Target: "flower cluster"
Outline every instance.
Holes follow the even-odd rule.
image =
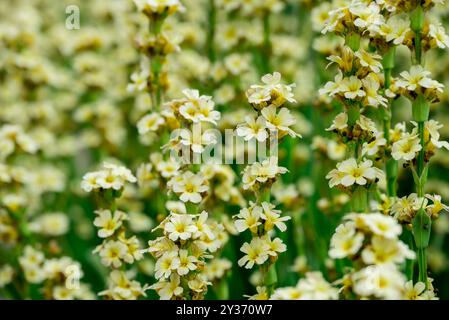
[[[256,265],[262,265],[269,260],[276,261],[278,254],[285,251],[286,247],[280,238],[271,239],[268,233],[276,227],[281,232],[286,231],[287,227],[284,222],[292,218],[288,216],[281,217],[281,211],[275,209],[275,206],[267,202],[262,202],[260,207],[252,202],[248,208],[243,208],[238,215],[235,216],[235,226],[237,231],[241,233],[248,229],[252,233],[253,237],[250,243],[245,243],[240,250],[247,254],[238,261],[239,265],[249,269]]]
[[[353,213],[345,216],[345,222],[338,226],[331,240],[329,256],[335,259],[349,258],[354,261],[359,261],[360,266],[345,275],[341,282],[343,286],[343,294],[351,292],[362,298],[399,299],[404,298],[406,286],[406,279],[398,267],[408,259],[415,259],[415,254],[399,239],[402,229],[395,219],[378,213]],[[433,298],[433,292],[429,291],[425,294]]]
[[[432,195],[430,194],[426,194],[425,197],[418,197],[416,193],[411,193],[410,195],[399,198],[394,199],[390,205],[390,213],[401,223],[406,225],[411,224],[413,220],[422,208],[431,219],[437,219],[441,211],[448,211],[449,207],[441,202],[441,196],[436,194]],[[430,205],[428,202],[429,200],[433,202]]]
[[[350,188],[357,185],[364,186],[376,182],[383,177],[383,173],[380,169],[373,167],[373,162],[370,160],[366,160],[358,163],[356,159],[350,158],[342,162],[338,163],[336,169],[333,169],[326,177],[329,181],[329,186],[332,187],[337,186],[341,188]]]
[[[164,300],[175,299],[192,299],[194,300],[203,299],[208,287],[210,278],[203,272],[206,264],[206,259],[211,258],[211,253],[213,253],[223,246],[223,226],[209,219],[207,211],[203,211],[202,213],[196,216],[184,213],[180,214],[172,213],[156,228],[162,230],[163,236],[150,241],[148,251],[156,258],[155,273],[155,278],[159,281],[150,287],[158,292],[160,298]]]
[[[449,262],[446,252],[449,230],[449,180],[446,173],[449,166],[449,118],[444,109],[449,103],[448,84],[449,2],[442,0],[284,0],[142,0],[124,1],[78,0],[68,9],[66,1],[29,0],[0,0],[0,296],[5,299],[103,299],[108,300],[161,299],[184,300],[211,299],[317,299],[429,299],[448,298],[444,288]],[[57,13],[74,9],[63,29]],[[76,8],[82,9],[80,21]]]
[[[278,156],[272,156],[260,162],[255,162],[244,169],[242,178],[243,188],[253,191],[256,196],[256,202],[250,202],[248,207],[243,208],[234,218],[235,227],[239,233],[249,230],[252,236],[251,242],[245,242],[240,249],[245,255],[238,261],[239,265],[249,269],[258,264],[264,278],[263,282],[264,290],[269,290],[267,294],[269,298],[277,279],[275,264],[279,254],[286,251],[286,246],[280,238],[273,238],[271,234],[275,227],[281,232],[285,232],[287,228],[285,222],[291,218],[287,216],[281,217],[281,210],[276,210],[274,205],[270,202],[270,189],[279,176],[287,172],[287,168],[278,166]],[[246,93],[248,101],[258,113],[257,120],[247,120],[247,124],[238,126],[237,133],[244,136],[246,140],[256,140],[260,143],[266,143],[267,134],[265,127],[280,134],[275,138],[281,138],[288,134],[293,138],[299,135],[289,128],[294,122],[288,109],[282,106],[287,102],[296,102],[292,97],[291,89],[293,85],[284,85],[280,83],[281,79],[280,73],[276,72],[272,74],[268,74],[262,77],[263,85],[253,85]],[[257,128],[248,126],[252,122]],[[280,109],[278,114],[276,109]]]
[[[295,287],[287,287],[276,289],[271,298],[273,300],[337,300],[339,295],[338,289],[334,287],[328,282],[324,279],[323,275],[319,272],[309,272],[305,274],[305,278],[300,279]]]
[[[80,283],[80,280],[83,275],[80,264],[69,257],[51,258],[47,259],[42,251],[36,249],[30,246],[25,246],[22,256],[19,257],[18,261],[25,277],[26,281],[31,284],[42,284],[42,295],[47,299],[65,300],[80,299],[90,300],[95,298],[88,285]],[[11,282],[13,276],[9,271],[9,279]],[[7,273],[8,269],[4,267],[3,273]]]
[[[136,299],[145,295],[145,291],[148,287],[142,286],[137,282],[130,279],[132,274],[124,272],[123,269],[119,270],[124,264],[132,264],[142,259],[143,255],[139,239],[135,236],[127,237],[126,230],[124,222],[129,219],[128,215],[124,212],[117,209],[117,201],[123,193],[126,182],[135,183],[137,179],[130,170],[123,166],[105,163],[102,170],[88,173],[84,176],[80,186],[87,192],[94,191],[99,205],[99,209],[95,211],[96,217],[93,222],[94,226],[98,228],[97,235],[103,240],[101,244],[96,247],[93,253],[99,255],[101,259],[101,263],[105,266],[112,269],[109,281],[110,285],[108,289],[99,294],[105,296],[111,299]]]
[[[124,186],[126,182],[134,183],[137,181],[136,177],[132,174],[130,170],[123,166],[119,166],[111,163],[103,163],[103,169],[98,171],[88,173],[83,176],[83,180],[81,184],[82,189],[86,192],[96,191],[105,192],[109,190],[114,191],[118,191],[123,190]]]

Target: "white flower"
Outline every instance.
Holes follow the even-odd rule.
[[[300,135],[292,130],[292,129],[289,127],[296,123],[295,119],[287,108],[281,108],[277,114],[275,105],[262,109],[261,114],[265,119],[267,128],[275,131],[279,131],[279,137],[281,137],[288,133],[292,137],[299,137]]]
[[[272,74],[267,74],[263,76],[262,77],[261,79],[264,84],[265,84],[265,88],[270,90],[277,87],[280,83],[281,79],[281,75],[279,72],[275,72]]]
[[[356,232],[355,228],[355,224],[352,222],[347,222],[338,226],[335,233],[331,239],[331,243],[329,253],[330,258],[338,259],[343,258],[354,255],[359,251],[362,246],[364,240],[364,236],[361,232]]]
[[[126,219],[126,215],[124,212],[117,210],[112,214],[110,210],[104,209],[94,211],[98,215],[93,222],[95,226],[99,228],[98,233],[99,238],[105,238],[109,237],[114,234],[115,231],[121,226],[124,219]]]
[[[6,264],[1,267],[0,268],[0,288],[3,288],[11,282],[15,273],[13,268],[8,264]]]
[[[370,105],[374,107],[378,107],[380,105],[387,108],[387,104],[388,100],[384,97],[377,92],[379,92],[380,84],[376,76],[372,74],[370,74],[362,80],[364,91],[365,89],[366,96],[365,98],[368,105]]]
[[[161,300],[169,300],[173,298],[173,297],[180,296],[183,292],[183,288],[180,284],[180,277],[176,274],[172,274],[170,277],[169,281],[164,281],[158,282],[148,288],[156,290],[159,295]]]
[[[214,105],[215,105],[210,96],[200,96],[199,90],[190,89],[186,89],[182,91],[186,97],[186,101],[181,105],[179,109],[179,113],[187,120],[197,123],[203,121],[212,123],[216,125],[218,120],[220,119],[220,112],[214,110]]]
[[[197,258],[195,256],[189,255],[188,251],[184,249],[180,250],[179,251],[179,264],[176,269],[177,269],[177,273],[181,276],[188,274],[190,271],[195,270],[197,269],[196,262],[197,262]]]
[[[164,230],[168,235],[169,239],[173,241],[190,239],[194,233],[198,230],[192,219],[192,215],[184,214],[182,215],[172,215],[169,220],[164,226]]]
[[[305,278],[299,280],[297,287],[307,295],[307,299],[316,300],[337,300],[339,292],[337,288],[332,287],[332,285],[324,279],[322,272],[308,272],[305,274]]]
[[[341,90],[344,94],[344,97],[348,99],[355,99],[366,96],[365,90],[364,92],[363,88],[363,84],[356,76],[352,76],[349,78],[344,78],[340,85],[341,86]]]
[[[286,251],[287,249],[287,247],[280,238],[278,238],[270,239],[270,236],[268,234],[263,237],[263,238],[269,246],[269,250],[268,253],[270,256],[277,257],[278,253],[281,253]]]
[[[67,215],[63,213],[47,213],[38,217],[30,223],[29,227],[31,231],[39,233],[44,235],[51,236],[59,236],[63,235],[67,233],[69,229],[69,219]]]
[[[383,299],[394,299],[392,300],[400,299],[402,295],[402,291],[405,281],[404,275],[400,272],[397,269],[394,264],[385,264],[383,265],[377,265],[369,266],[360,270],[352,276],[352,280],[354,283],[353,287],[355,293],[363,297],[368,297],[372,296]]]
[[[262,205],[263,211],[260,216],[264,221],[264,227],[265,231],[269,231],[273,229],[274,225],[275,226],[282,232],[286,231],[287,227],[285,223],[284,222],[289,220],[292,218],[289,216],[280,217],[281,210],[274,210],[275,206],[272,204],[267,202],[263,202]]]
[[[149,70],[145,69],[140,72],[135,72],[131,75],[131,79],[132,83],[128,84],[127,89],[128,92],[137,92],[145,90],[147,87],[148,80],[150,75]]]
[[[81,188],[86,192],[90,192],[94,189],[96,189],[100,187],[97,181],[100,176],[100,173],[98,172],[89,172],[84,175],[81,184]]]
[[[335,116],[331,126],[330,127],[326,129],[326,131],[341,130],[346,129],[348,126],[347,121],[348,123],[348,115],[344,112],[342,112]]]
[[[393,143],[392,150],[392,157],[396,160],[401,160],[409,161],[415,159],[416,155],[422,148],[418,135],[406,133],[399,141]]]
[[[112,240],[107,242],[99,248],[101,260],[104,265],[108,267],[111,266],[117,268],[121,266],[122,262],[121,260],[127,252],[127,246],[119,241]]]
[[[186,207],[184,203],[180,201],[167,201],[165,204],[166,208],[171,212],[177,214],[186,214]]]
[[[394,45],[399,45],[403,43],[408,33],[411,32],[409,19],[403,19],[398,15],[394,15],[389,18],[386,24],[382,25],[380,31],[383,36],[385,36],[388,42],[392,41]]]
[[[145,115],[142,119],[138,121],[137,126],[139,134],[143,135],[149,132],[154,132],[158,130],[165,122],[164,118],[158,113],[150,113],[152,114]]]
[[[340,70],[337,75],[335,77],[334,81],[330,81],[326,83],[324,87],[319,89],[319,95],[321,96],[328,95],[332,97],[338,93],[343,91],[344,87],[343,86],[343,75]]]
[[[382,69],[382,64],[380,61],[382,57],[379,55],[372,53],[370,53],[362,49],[358,50],[360,51],[355,52],[355,56],[359,59],[360,64],[364,67],[368,68],[375,73],[379,73]]]
[[[169,178],[174,176],[178,174],[178,171],[181,165],[176,161],[175,161],[171,158],[166,161],[161,161],[157,163],[156,168],[159,173],[160,171],[161,176],[165,178]]]
[[[202,133],[199,131],[194,129],[193,132],[183,128],[180,132],[181,144],[185,146],[190,146],[194,153],[202,153],[205,147],[213,144],[217,143],[217,138],[213,130],[207,130]]]
[[[184,202],[200,203],[202,199],[202,194],[209,190],[206,179],[200,174],[195,174],[189,171],[187,171],[180,176],[179,179],[174,180],[172,188],[175,193],[179,194],[180,200]]]
[[[172,273],[172,271],[176,270],[180,265],[180,261],[178,257],[178,252],[176,251],[169,251],[165,253],[156,261],[155,268],[155,277],[156,279],[165,278],[169,278]]]
[[[401,78],[396,82],[396,86],[404,88],[410,91],[415,91],[419,87],[432,89],[436,89],[442,93],[444,86],[438,82],[430,78],[431,73],[423,68],[421,65],[413,65],[410,69],[410,71],[404,71],[400,74]]]
[[[443,49],[449,47],[449,36],[446,34],[445,29],[440,23],[436,24],[429,24],[429,33],[430,37],[434,39],[438,47]]]
[[[351,158],[337,164],[337,170],[342,173],[343,173],[343,177],[341,179],[341,184],[347,187],[353,185],[353,184],[364,185],[370,180],[374,180],[376,177],[376,172],[372,166],[372,160],[366,160],[358,164],[355,158]]]
[[[266,183],[269,179],[274,179],[280,174],[285,174],[288,170],[284,167],[278,166],[278,158],[273,156],[265,160],[261,163],[257,162],[245,168],[242,179],[244,185],[243,186],[244,189],[248,189],[252,187],[256,182],[261,183]]]
[[[371,142],[370,143],[366,142],[363,144],[362,149],[362,156],[375,156],[379,151],[380,147],[381,147],[385,146],[387,142],[385,138],[383,136],[383,132],[378,132],[375,139]]]
[[[137,179],[131,172],[130,170],[125,167],[116,165],[109,163],[104,163],[104,169],[99,171],[88,173],[84,175],[81,185],[84,191],[89,192],[93,190],[98,188],[119,190],[124,187],[125,182],[135,183]]]
[[[20,265],[25,269],[32,268],[32,267],[41,265],[44,262],[45,258],[44,253],[35,249],[31,246],[27,245],[23,251],[23,254],[18,259]]]
[[[237,230],[241,233],[248,229],[253,233],[257,233],[257,228],[261,223],[260,219],[262,212],[262,208],[258,206],[253,206],[249,208],[245,208],[241,209],[239,213],[236,217],[240,218],[235,221],[235,226]]]
[[[376,264],[378,265],[383,264],[394,263],[398,264],[402,263],[407,259],[415,259],[415,253],[408,248],[405,244],[400,241],[396,239],[390,239],[378,236],[374,236],[371,241],[370,245],[362,251],[362,257],[363,261],[367,264]]]
[[[351,220],[355,222],[357,226],[364,227],[368,229],[374,234],[383,237],[391,239],[398,237],[401,233],[402,229],[401,225],[397,222],[395,218],[378,213],[367,213],[363,214],[349,214],[344,218]]]
[[[263,104],[268,102],[271,98],[270,91],[266,90],[254,90],[248,97],[248,102],[251,104]]]
[[[117,270],[113,270],[110,274],[108,279],[109,287],[108,289],[99,293],[100,296],[107,296],[112,299],[117,300],[134,300],[142,296],[146,296],[145,291],[149,288],[146,286],[142,287],[139,282],[130,279],[130,274],[123,271]]]
[[[245,142],[255,138],[257,141],[262,142],[268,138],[268,134],[266,130],[266,122],[264,118],[260,116],[256,119],[248,115],[245,119],[246,123],[238,126],[236,130],[237,135],[244,138]]]
[[[406,300],[419,300],[422,293],[424,293],[425,289],[425,284],[422,282],[417,282],[414,286],[412,280],[409,281],[404,284],[404,289],[403,298]]]
[[[194,236],[196,238],[208,238],[209,240],[213,240],[217,239],[210,225],[207,223],[209,214],[205,211],[202,211],[200,215],[196,218],[195,226],[197,227],[197,231]]]
[[[268,258],[268,253],[270,249],[270,245],[262,238],[254,237],[250,243],[244,243],[240,249],[245,254],[238,262],[239,266],[244,266],[248,269],[252,268],[255,264],[262,265]]]
[[[439,212],[443,210],[447,212],[449,212],[449,207],[446,205],[442,203],[442,199],[441,195],[433,194],[435,195],[426,194],[426,198],[432,201],[433,203],[432,205],[428,205],[426,208],[427,211],[431,217],[438,217]]]

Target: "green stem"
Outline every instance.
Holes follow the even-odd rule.
[[[208,17],[208,22],[207,43],[207,49],[209,60],[214,63],[216,56],[215,47],[214,43],[215,39],[216,23],[216,8],[214,0],[209,0]]]
[[[418,175],[420,179],[424,169],[424,157],[425,153],[424,134],[424,122],[418,122],[418,130],[420,139],[420,143],[422,148],[419,153],[418,158],[417,167]],[[420,182],[418,186],[417,185],[418,189],[417,192],[419,197],[423,197],[424,195],[424,188],[423,183]]]
[[[186,204],[186,208],[187,214],[193,215],[197,214],[198,210],[197,209],[197,205],[196,205],[191,202],[187,202]]]
[[[398,170],[398,166],[397,162],[391,156],[391,154],[386,154],[386,167],[387,189],[387,193],[389,197],[396,197],[396,185]],[[385,85],[385,89],[389,88],[391,84],[392,70],[395,64],[395,57],[396,47],[392,46],[384,55],[382,63],[384,68]],[[389,105],[388,108],[383,108],[379,109],[380,111],[383,123],[384,138],[386,139],[387,145],[390,145],[390,133],[392,113],[391,110],[391,105]]]
[[[397,189],[396,185],[398,172],[398,163],[395,159],[391,158],[386,161],[387,186],[387,193],[389,197],[396,197],[397,193]]]
[[[368,205],[368,192],[364,186],[357,186],[352,194],[351,201],[351,205],[353,213],[354,212],[362,213],[367,211]]]
[[[273,292],[278,280],[276,268],[276,263],[273,263],[269,265],[268,264],[267,269],[264,273],[264,285],[267,289],[269,296],[271,296]]]
[[[262,65],[264,74],[269,73],[271,68],[270,67],[270,56],[271,50],[270,29],[270,15],[268,11],[265,11],[263,15],[263,33],[264,37],[263,46],[263,63]]]
[[[351,50],[355,52],[359,50],[361,41],[361,37],[358,33],[352,32],[348,33],[345,38],[345,43]]]
[[[152,76],[153,83],[152,84],[151,97],[154,109],[159,110],[161,104],[162,96],[162,90],[160,80],[160,76],[162,68],[162,58],[158,52],[154,56],[150,56],[150,64]],[[149,28],[149,32],[157,39],[162,29],[163,23],[166,17],[162,17],[157,19],[150,19]]]
[[[421,38],[421,34],[420,32],[415,34],[415,40],[414,38],[415,44],[415,57],[418,64],[421,64],[422,60],[422,53]]]
[[[421,43],[422,39],[422,31],[424,26],[425,14],[422,6],[419,4],[413,11],[410,16],[410,25],[415,34],[414,42],[415,50],[415,56],[417,63],[421,64],[422,58],[422,47]]]
[[[425,97],[421,94],[413,101],[412,110],[413,118],[418,124],[418,131],[422,148],[418,155],[417,164],[417,187],[417,193],[419,197],[423,197],[427,171],[425,169],[424,157],[425,153],[424,134],[424,123],[428,120],[429,114],[429,104]],[[427,286],[427,272],[426,253],[431,231],[431,219],[422,207],[413,220],[413,232],[417,251],[419,270],[419,280],[423,282]],[[425,14],[420,2],[415,10],[411,13],[410,20],[410,25],[415,34],[414,44],[415,48],[415,59],[418,64],[422,64],[422,31],[424,26]]]
[[[229,298],[229,288],[226,277],[222,278],[224,279],[219,280],[219,281],[216,287],[216,294],[218,299],[221,300],[228,300]]]
[[[263,202],[270,202],[271,196],[271,189],[267,187],[264,187],[258,191],[257,196],[257,202],[259,205]]]
[[[406,261],[406,274],[408,278],[408,280],[412,280],[413,282],[414,274],[414,259],[409,259],[407,260]],[[408,241],[410,249],[414,250],[415,248],[414,240],[412,232],[407,232],[408,237],[409,237]]]
[[[426,248],[418,248],[417,251],[418,258],[419,272],[419,281],[424,283],[427,289],[427,269],[426,252]]]

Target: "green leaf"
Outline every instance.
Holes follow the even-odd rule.
[[[412,221],[413,229],[413,234],[415,242],[417,248],[427,248],[429,244],[430,235],[431,231],[431,220],[422,206],[415,217]]]

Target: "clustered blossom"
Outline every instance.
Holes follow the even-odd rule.
[[[90,300],[95,298],[88,285],[80,283],[80,280],[83,275],[80,264],[69,257],[51,258],[47,258],[43,252],[31,246],[26,246],[18,260],[20,266],[27,282],[33,284],[43,284],[42,292],[43,296],[47,299],[65,300],[82,299]],[[10,273],[9,279],[12,280],[12,274]],[[5,266],[3,272],[8,272]]]
[[[172,14],[180,10],[184,10],[184,8],[179,0],[134,0],[135,3],[139,10],[150,16],[154,14],[160,14],[158,15],[168,14]]]
[[[114,164],[108,163],[104,163],[102,170],[97,171],[88,173],[83,176],[83,180],[81,184],[82,189],[86,192],[97,191],[101,191],[112,190],[119,191],[123,189],[126,182],[135,183],[137,180],[130,170],[123,166],[119,166]]]
[[[156,259],[155,270],[155,276],[158,281],[149,288],[156,290],[162,300],[177,299],[203,299],[207,291],[207,287],[212,284],[208,280],[214,280],[215,276],[210,277],[210,271],[206,274],[205,270],[207,259],[214,257],[210,255],[220,249],[226,240],[225,232],[223,226],[210,219],[208,212],[204,211],[198,215],[171,213],[156,229],[162,229],[163,235],[149,242],[147,251],[151,253]],[[221,266],[223,274],[229,267],[226,263]]]
[[[430,194],[426,194],[425,197],[420,197],[415,193],[411,193],[410,195],[398,198],[393,199],[390,204],[389,209],[390,214],[394,216],[400,223],[407,225],[411,224],[420,209],[424,209],[427,215],[432,219],[437,219],[442,211],[448,212],[449,207],[442,203],[441,196],[436,194],[432,195]],[[429,204],[429,200],[433,202]]]
[[[215,256],[228,240],[227,232],[222,224],[213,219],[207,211],[199,210],[203,206],[218,200],[236,202],[241,202],[239,191],[233,185],[235,176],[219,166],[210,165],[195,169],[191,163],[195,156],[201,155],[207,146],[217,143],[215,135],[204,129],[217,125],[221,115],[215,108],[215,104],[211,96],[201,95],[197,89],[182,89],[183,98],[163,102],[161,98],[161,87],[152,87],[145,84],[145,77],[152,79],[157,76],[164,77],[151,70],[147,72],[147,64],[143,63],[142,72],[132,75],[133,83],[128,86],[129,91],[147,90],[153,97],[154,108],[151,113],[144,115],[137,123],[138,132],[143,137],[151,135],[163,135],[170,130],[175,130],[168,139],[150,141],[150,147],[159,141],[163,153],[155,152],[150,153],[150,162],[141,165],[136,173],[139,187],[149,193],[162,191],[165,195],[158,195],[161,199],[158,216],[160,224],[152,230],[160,235],[155,239],[148,242],[149,247],[146,251],[155,258],[154,275],[157,281],[148,288],[155,290],[161,299],[204,299],[209,285],[220,282],[230,268],[229,261]],[[158,7],[152,6],[146,1],[144,11],[150,18],[160,19],[156,16],[182,8],[177,0],[172,2],[160,2]],[[162,57],[155,55],[149,57],[153,62]],[[174,195],[179,201],[171,200],[163,202]],[[164,34],[157,34],[156,38],[163,38]],[[164,54],[171,53],[165,50]]]
[[[252,85],[246,92],[247,100],[259,114],[256,118],[252,117],[245,118],[247,123],[239,126],[237,130],[237,134],[245,138],[245,140],[250,140],[252,136],[257,137],[258,141],[263,142],[268,138],[267,131],[276,131],[279,139],[288,134],[293,137],[301,136],[290,128],[295,123],[295,119],[288,109],[282,106],[287,102],[292,103],[296,103],[292,90],[295,84],[287,85],[281,83],[281,73],[275,72],[272,74],[268,74],[262,77],[263,85]]]
[[[1,142],[0,157],[3,159],[14,153],[17,150],[21,150],[24,152],[33,154],[37,152],[39,148],[38,143],[30,136],[24,132],[23,128],[17,125],[5,125],[0,128],[0,138]]]
[[[399,266],[407,259],[415,259],[416,255],[397,239],[402,230],[398,222],[408,226],[414,236],[420,261],[427,243],[418,240],[424,227],[416,218],[421,214],[437,217],[439,212],[445,209],[440,197],[431,196],[435,202],[434,211],[427,209],[427,196],[422,195],[427,172],[424,166],[434,154],[436,149],[447,148],[447,142],[440,141],[439,122],[428,120],[429,104],[439,101],[444,85],[430,77],[432,73],[420,66],[422,54],[436,47],[447,48],[448,37],[441,25],[424,18],[424,13],[436,3],[415,1],[377,1],[347,0],[323,4],[314,10],[314,20],[324,34],[333,33],[344,38],[344,45],[339,45],[332,49],[328,58],[338,69],[334,81],[327,82],[319,92],[343,106],[344,111],[336,115],[331,126],[326,130],[336,133],[341,142],[349,144],[350,148],[345,160],[340,162],[326,177],[331,188],[336,187],[350,194],[353,213],[346,216],[347,221],[340,225],[331,239],[330,257],[336,259],[349,258],[353,260],[353,271],[343,276],[343,294],[355,294],[360,298],[375,298],[390,299],[435,297],[429,280],[415,284],[407,282]],[[419,195],[415,194],[401,198],[396,197],[397,165],[396,161],[404,161],[404,167],[417,165],[418,173],[412,168]],[[391,126],[391,102],[403,95],[412,102],[413,128],[409,133],[404,122]],[[392,75],[395,59],[395,50],[398,45],[406,45],[414,53],[413,64],[409,71],[402,71],[398,78]],[[377,130],[375,122],[366,116],[367,106],[377,108],[384,130]],[[369,190],[378,190],[377,199],[372,201],[371,207],[384,213],[368,214]],[[428,279],[424,270],[420,262],[420,279]],[[385,173],[376,167],[380,161],[384,161]],[[383,194],[381,188],[385,181],[387,185],[387,194]],[[368,43],[371,50],[366,50]]]
[[[349,273],[345,274],[341,281],[343,293],[352,292],[361,298],[398,299],[403,299],[407,298],[409,284],[400,270],[400,266],[407,259],[415,259],[415,254],[399,238],[402,228],[394,218],[377,213],[352,213],[345,216],[343,223],[338,226],[331,240],[329,254],[330,258],[339,259],[347,258],[360,262],[361,267],[355,268]],[[425,292],[420,292],[422,299],[426,298],[430,299],[434,297],[433,289],[429,289]]]
[[[324,279],[323,275],[319,272],[309,272],[305,274],[305,278],[300,279],[295,287],[287,287],[276,289],[271,298],[273,300],[338,300],[339,293],[338,289]]]
[[[260,267],[262,275],[266,278],[259,294],[268,299],[276,282],[276,270],[275,263],[280,253],[284,252],[288,249],[281,239],[272,235],[275,228],[284,233],[287,228],[285,222],[292,218],[287,216],[281,217],[281,210],[276,210],[274,205],[270,202],[270,189],[279,176],[287,172],[287,168],[278,166],[278,156],[272,156],[260,162],[255,162],[244,169],[242,179],[243,189],[253,191],[256,196],[256,202],[250,202],[248,206],[241,209],[239,214],[234,216],[235,229],[240,233],[250,230],[252,238],[250,242],[245,242],[239,250],[245,254],[237,263],[241,266],[250,269],[256,265]],[[281,138],[287,134],[294,138],[300,136],[288,127],[295,122],[291,117],[288,109],[282,106],[287,102],[294,103],[293,95],[291,91],[294,85],[281,85],[281,74],[277,72],[262,77],[263,85],[252,85],[246,93],[248,101],[258,113],[257,120],[246,119],[246,124],[237,126],[237,134],[244,136],[246,140],[256,139],[260,143],[264,143],[268,137],[265,126],[271,131],[279,132],[277,137]],[[257,128],[258,124],[262,127]]]
[[[139,300],[157,298],[168,300],[231,299],[270,300],[403,299],[420,300],[447,298],[441,286],[449,261],[444,251],[449,233],[447,161],[449,150],[446,107],[449,97],[446,91],[449,37],[445,29],[448,24],[448,0],[332,0],[328,1],[238,0],[139,0],[127,1],[77,0],[83,11],[80,31],[74,14],[63,29],[54,12],[66,10],[64,1],[17,0],[0,2],[0,296],[7,299],[76,299]],[[226,141],[231,130],[235,141]]]
[[[377,47],[382,50],[387,46],[392,44],[397,45],[403,44],[413,50],[413,42],[415,35],[412,30],[407,16],[401,13],[413,11],[419,5],[420,1],[392,1],[336,0],[332,4],[335,9],[329,11],[325,20],[322,24],[322,33],[324,34],[332,32],[342,36],[352,35],[356,34],[368,36]],[[426,45],[426,50],[437,47],[441,48],[445,48],[449,45],[448,37],[445,31],[438,22],[434,23],[425,20],[421,42]],[[441,4],[443,1],[424,1],[422,5],[425,11],[437,4]],[[322,9],[325,10],[327,7],[323,5]]]
[[[431,73],[419,65],[415,65],[411,67],[410,71],[404,71],[401,73],[399,78],[395,80],[393,86],[394,90],[391,90],[390,94],[394,95],[396,91],[402,95],[405,96],[411,100],[415,100],[419,96],[424,96],[426,100],[432,103],[434,102],[438,102],[439,98],[439,94],[443,92],[444,85],[435,80],[430,77]]]
[[[149,286],[141,286],[139,282],[132,280],[132,274],[128,272],[124,272],[122,267],[126,264],[132,264],[142,259],[143,255],[139,239],[135,236],[127,237],[125,223],[129,218],[128,214],[118,209],[116,202],[120,197],[123,192],[126,182],[134,183],[138,180],[127,167],[106,163],[103,170],[87,173],[83,178],[81,186],[87,193],[97,189],[101,191],[97,196],[99,200],[98,205],[101,207],[95,211],[96,217],[93,222],[94,226],[98,228],[97,233],[98,237],[102,239],[102,243],[93,250],[93,254],[98,254],[104,266],[112,269],[109,278],[109,288],[99,294],[110,299],[127,300],[133,300],[142,296],[146,296],[145,292]],[[112,194],[107,192],[113,190]]]
[[[261,162],[256,162],[251,165],[247,166],[243,172],[242,180],[244,189],[259,190],[265,185],[270,185],[276,180],[278,176],[287,172],[287,168],[278,165],[278,157],[273,156]]]
[[[364,186],[370,183],[376,182],[383,177],[383,172],[379,169],[373,166],[373,162],[370,160],[366,160],[358,163],[356,159],[350,158],[342,162],[338,163],[336,168],[329,172],[326,178],[330,180],[328,185],[331,187],[338,186],[344,188],[349,188],[354,185]]]
[[[366,51],[361,48],[354,52],[350,47],[342,47],[340,56],[332,55],[328,58],[331,62],[337,64],[340,70],[333,81],[329,81],[320,91],[320,95],[328,95],[341,101],[351,101],[351,103],[358,103],[375,107],[386,107],[387,100],[380,92],[382,78],[379,73],[383,70],[380,56]],[[356,70],[355,74],[352,70]]]
[[[281,217],[281,210],[276,210],[273,204],[266,202],[262,202],[260,207],[254,203],[250,203],[250,207],[242,209],[239,214],[235,216],[235,226],[238,232],[242,233],[246,230],[249,230],[253,236],[253,238],[250,243],[245,243],[240,250],[246,254],[238,262],[239,266],[244,266],[248,269],[252,268],[255,264],[262,265],[270,259],[276,261],[278,254],[286,251],[286,246],[280,238],[271,239],[268,233],[276,227],[279,231],[284,232],[287,228],[285,222],[292,218],[288,216]]]

